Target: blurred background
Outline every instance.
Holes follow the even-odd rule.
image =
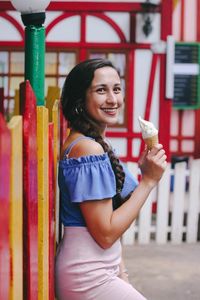
[[[63,119],[59,103],[60,93],[64,80],[71,68],[79,62],[88,58],[102,57],[110,59],[119,71],[123,86],[125,98],[124,106],[116,126],[108,128],[107,136],[120,158],[136,176],[140,176],[137,161],[144,146],[138,121],[138,115],[153,122],[159,130],[159,139],[166,151],[168,159],[168,168],[158,187],[154,189],[136,221],[123,236],[125,255],[131,274],[132,283],[137,287],[137,281],[134,276],[140,277],[139,266],[135,274],[134,266],[145,257],[156,247],[154,263],[150,267],[151,271],[156,264],[156,257],[162,257],[159,261],[163,276],[175,273],[166,273],[161,264],[168,252],[173,256],[166,262],[177,268],[172,258],[188,261],[193,257],[191,276],[193,284],[200,274],[197,254],[199,249],[200,231],[200,73],[200,0],[164,0],[122,1],[114,0],[78,1],[20,0],[4,1],[0,0],[0,223],[5,225],[0,228],[0,299],[54,299],[53,270],[53,263],[56,246],[62,234],[62,229],[59,223],[59,192],[57,186],[57,171],[60,149],[68,133],[67,123]],[[197,285],[193,286],[194,293],[186,292],[181,284],[176,294],[156,295],[150,291],[163,291],[159,283],[154,282],[156,287],[147,291],[139,283],[138,287],[150,299],[196,299],[200,292]],[[156,274],[148,272],[147,282]],[[163,281],[167,288],[176,278],[172,277],[171,283]],[[179,272],[187,272],[187,268]]]

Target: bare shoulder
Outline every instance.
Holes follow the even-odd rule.
[[[89,139],[83,139],[77,142],[78,143],[74,145],[69,154],[69,157],[73,157],[77,158],[82,156],[95,155],[100,155],[104,153],[104,151],[101,145],[94,140],[87,138]]]

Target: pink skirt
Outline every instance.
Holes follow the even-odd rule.
[[[57,300],[145,300],[145,298],[129,284],[118,277],[119,271],[119,266],[121,258],[121,244],[119,240],[115,242],[111,248],[105,250],[100,247],[90,235],[86,227],[65,227],[63,238],[57,250],[55,266],[55,287]]]

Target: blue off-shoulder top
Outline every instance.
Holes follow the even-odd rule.
[[[60,199],[61,203],[60,212],[61,221],[64,226],[86,226],[86,224],[78,204],[84,201],[91,201],[114,197],[116,193],[116,182],[114,173],[111,166],[110,160],[107,153],[100,155],[92,155],[75,158],[68,158],[64,155],[63,159],[59,161],[59,166],[58,181],[60,192]],[[124,198],[132,192],[138,184],[138,182],[134,176],[130,173],[125,165],[123,165],[125,176],[125,180],[121,195]],[[71,150],[71,147],[67,148]]]

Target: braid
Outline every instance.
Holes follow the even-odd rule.
[[[94,121],[90,119],[84,111],[83,110],[80,114],[76,115],[76,116],[73,120],[73,125],[72,127],[80,132],[86,136],[94,138],[96,142],[98,142],[102,147],[106,153],[107,153],[110,160],[113,171],[115,175],[116,181],[116,194],[113,200],[113,208],[115,209],[119,207],[124,201],[121,196],[120,193],[123,187],[125,179],[125,174],[122,165],[121,165],[119,160],[109,145],[107,144],[99,133],[98,127]]]

